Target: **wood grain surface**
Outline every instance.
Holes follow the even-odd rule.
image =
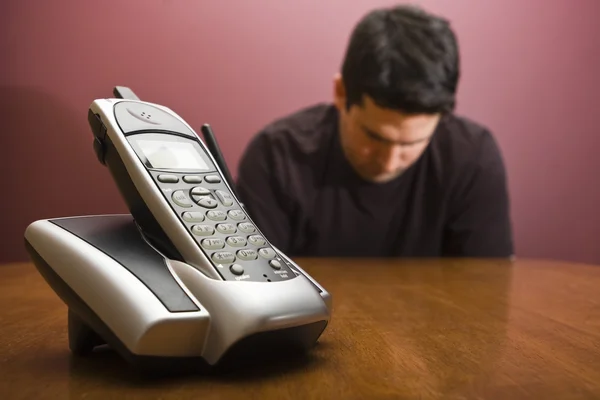
[[[225,374],[175,376],[161,379],[141,377],[111,351],[98,353],[88,358],[76,358],[69,353],[67,338],[67,308],[47,285],[31,264],[0,265],[0,399],[9,399],[319,399],[600,399],[600,267],[557,262],[521,260],[513,261],[445,260],[299,259],[299,263],[333,294],[333,318],[318,345],[305,357],[258,364],[250,369],[233,370]]]

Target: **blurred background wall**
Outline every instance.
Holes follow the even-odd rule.
[[[396,2],[369,0],[106,0],[99,2],[75,0],[3,0],[0,4],[0,131],[2,190],[0,209],[0,262],[27,260],[22,237],[27,224],[37,219],[62,216],[127,212],[107,172],[95,159],[86,118],[88,105],[96,98],[110,96],[113,85],[129,85],[143,99],[168,105],[196,128],[206,121],[213,126],[234,176],[240,155],[252,135],[270,120],[314,102],[331,100],[333,74],[337,72],[351,28],[368,9]],[[600,195],[599,174],[600,70],[600,2],[593,0],[421,0],[419,4],[452,20],[461,44],[463,68],[458,111],[491,127],[500,143],[508,168],[517,251],[519,257],[536,257],[600,263]]]

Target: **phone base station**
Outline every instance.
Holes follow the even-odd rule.
[[[255,282],[213,279],[189,264],[167,258],[145,240],[132,216],[128,214],[110,215],[84,216],[39,220],[29,225],[25,233],[25,246],[36,268],[50,286],[68,307],[68,324],[69,346],[74,355],[85,356],[99,346],[108,345],[127,361],[142,370],[210,369],[230,363],[246,362],[275,354],[302,353],[314,346],[330,320],[331,299],[328,293],[315,283],[301,268],[291,261],[296,277],[276,282]]]

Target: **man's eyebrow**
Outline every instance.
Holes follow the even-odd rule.
[[[361,126],[364,131],[366,134],[374,139],[385,142],[391,143],[395,142],[381,136],[377,133],[364,126]]]
[[[394,141],[383,137],[377,133],[370,129],[364,126],[361,126],[365,133],[372,138],[376,140],[388,143],[391,143],[403,145],[410,145],[425,141],[429,139],[429,137],[422,138],[408,142],[402,141]]]

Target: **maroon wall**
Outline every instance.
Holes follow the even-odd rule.
[[[310,103],[331,98],[331,78],[338,67],[349,30],[367,9],[392,2],[348,0],[221,0],[35,1],[3,0],[0,6],[0,72],[2,199],[0,210],[1,242],[0,262],[26,259],[22,238],[26,224],[36,219],[71,215],[127,212],[106,170],[97,163],[91,147],[91,134],[86,121],[88,104],[95,98],[109,96],[114,85],[130,85],[143,99],[162,103],[174,109],[196,128],[206,121],[213,124],[233,173],[241,152],[252,134],[271,119]],[[464,76],[460,90],[459,111],[486,123],[494,130],[504,152],[509,171],[517,249],[520,257],[547,257],[600,263],[600,212],[600,187],[596,181],[600,169],[598,124],[599,118],[600,25],[595,20],[600,13],[600,2],[592,0],[508,0],[427,0],[420,3],[453,19],[462,45]]]

